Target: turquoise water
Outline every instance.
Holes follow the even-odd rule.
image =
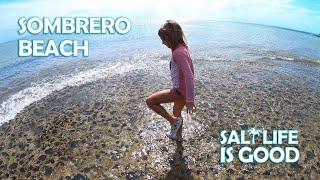
[[[147,56],[150,60],[157,59],[166,59],[170,52],[161,43],[157,35],[158,25],[151,24],[145,25],[133,25],[132,29],[127,35],[70,35],[66,36],[56,35],[39,35],[26,38],[29,39],[54,39],[57,41],[64,39],[69,39],[80,40],[85,39],[89,40],[89,57],[77,57],[65,58],[52,56],[43,58],[26,57],[26,58],[17,57],[17,40],[12,41],[0,44],[0,124],[11,119],[26,106],[48,95],[54,91],[60,90],[68,86],[76,86],[104,78],[113,71],[125,71],[139,67],[142,68],[140,63],[135,63],[135,59]],[[205,21],[207,22],[191,22],[182,24],[188,38],[192,55],[196,59],[209,59],[223,61],[244,61],[250,59],[289,61],[295,61],[311,63],[320,63],[320,38],[311,34],[279,28],[259,25],[225,22]]]

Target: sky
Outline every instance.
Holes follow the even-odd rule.
[[[33,16],[44,17],[80,16],[84,17],[99,16],[117,17],[122,16],[128,17],[133,23],[153,22],[160,23],[168,19],[173,19],[179,22],[183,22],[193,20],[206,20],[229,21],[252,23],[269,25],[282,27],[319,34],[320,32],[320,0],[195,0],[193,1],[179,0],[103,0],[26,0],[0,0],[0,10],[1,14],[0,21],[0,43],[16,39],[18,36],[17,31],[19,28],[17,22],[20,17],[29,17]]]

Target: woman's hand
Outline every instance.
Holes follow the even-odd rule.
[[[192,114],[194,114],[192,113],[196,110],[195,103],[194,102],[188,102],[186,103],[187,113]]]

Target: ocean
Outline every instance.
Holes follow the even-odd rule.
[[[75,57],[17,58],[17,40],[0,44],[0,131],[2,160],[0,178],[23,178],[34,179],[45,176],[55,179],[63,178],[122,179],[177,179],[213,179],[226,177],[248,179],[255,177],[278,179],[318,179],[320,173],[319,152],[320,72],[320,38],[312,34],[274,27],[250,24],[226,22],[207,21],[182,23],[188,40],[195,71],[195,103],[197,108],[194,114],[189,117],[183,109],[183,143],[174,143],[164,135],[170,130],[169,122],[152,111],[146,104],[146,98],[155,92],[171,87],[169,64],[171,53],[161,42],[157,34],[160,25],[151,24],[139,25],[133,24],[131,31],[125,35],[57,36],[59,35],[26,37],[30,39],[64,39],[89,40],[89,57]],[[232,144],[235,160],[228,164],[220,163],[221,155],[220,131],[225,130],[248,130],[253,128],[260,130],[298,130],[298,143],[294,147],[298,149],[301,155],[297,163],[273,163],[269,161],[262,163],[243,163],[237,160],[236,153],[240,148],[240,144]],[[273,145],[263,145],[258,133],[255,143],[249,147],[253,149],[261,145],[271,149]],[[170,112],[173,110],[172,103],[162,105]]]
[[[143,68],[141,63],[135,63],[142,56],[150,59],[157,58],[162,58],[170,55],[170,51],[163,46],[157,34],[157,31],[160,25],[151,24],[137,25],[133,24],[131,31],[125,35],[39,35],[26,37],[26,39],[54,39],[57,41],[64,39],[85,40],[89,40],[89,57],[43,57],[39,58],[29,57],[17,57],[17,40],[1,43],[0,48],[1,55],[0,62],[0,122],[1,124],[14,118],[17,113],[30,104],[43,98],[51,93],[62,89],[68,86],[76,86],[101,79],[105,78],[108,74],[120,68],[124,71],[136,68]],[[248,59],[258,59],[262,61],[274,60],[285,61],[294,61],[316,63],[320,63],[320,38],[312,34],[297,31],[262,25],[228,22],[206,21],[197,21],[182,24],[186,34],[192,54],[193,58],[206,58],[215,61],[244,61]]]

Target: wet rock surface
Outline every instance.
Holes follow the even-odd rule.
[[[196,179],[233,178],[246,179],[252,177],[291,179],[292,178],[317,179],[320,175],[319,131],[320,127],[320,69],[318,65],[296,62],[271,60],[223,61],[218,60],[194,59],[196,72],[197,113],[189,119],[184,112],[184,141],[180,143],[171,142],[164,134],[171,129],[168,122],[148,109],[145,103],[146,97],[152,93],[170,87],[170,80],[167,61],[162,58],[153,61],[149,60],[144,63],[145,67],[137,70],[111,76],[102,80],[75,87],[69,87],[54,93],[39,101],[32,104],[19,113],[14,120],[0,126],[0,178],[21,178],[84,179]],[[243,164],[236,160],[229,164],[220,164],[220,141],[219,132],[224,129],[242,130],[250,127],[270,129],[299,129],[299,148],[301,156],[298,163],[292,164],[281,163]],[[164,104],[165,107],[172,111],[172,104]]]

